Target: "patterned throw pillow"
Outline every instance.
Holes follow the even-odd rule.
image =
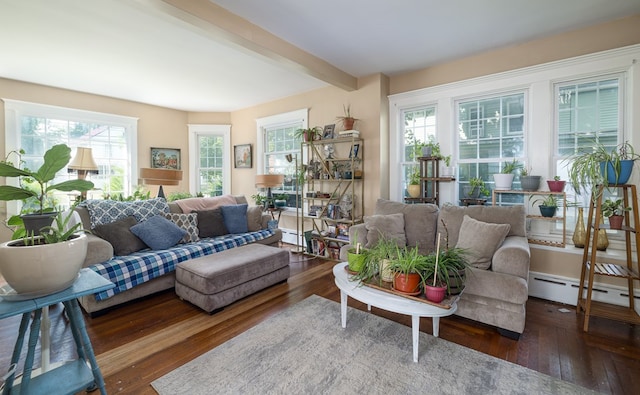
[[[155,198],[146,200],[127,202],[108,200],[88,200],[83,203],[87,208],[90,216],[92,229],[99,225],[113,222],[133,215],[139,223],[156,215],[163,215],[170,212],[169,207],[165,199],[161,198]]]
[[[186,231],[187,233],[179,243],[189,243],[198,241],[199,237],[198,222],[196,213],[187,214],[175,213],[169,213],[164,216],[170,220],[178,226]]]

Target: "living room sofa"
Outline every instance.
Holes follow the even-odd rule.
[[[168,203],[162,198],[133,202],[99,201],[88,201],[75,208],[84,228],[90,231],[87,255],[83,267],[91,268],[116,284],[116,288],[105,292],[80,298],[79,302],[85,311],[93,316],[110,308],[175,286],[175,270],[178,263],[253,243],[277,246],[283,237],[280,229],[269,229],[268,223],[272,218],[258,206],[248,206],[246,197],[238,195],[226,195],[214,198],[195,198]],[[143,243],[129,231],[132,225],[156,216],[162,216],[172,221],[186,232],[179,243],[167,248],[153,249]],[[228,223],[230,228],[240,224],[240,229],[227,229],[222,210],[225,206],[234,209],[246,206],[244,224],[237,220]],[[158,236],[151,235],[150,244],[154,244]],[[183,210],[185,206],[191,215],[185,216]]]
[[[441,248],[458,247],[466,249],[471,265],[467,270],[465,288],[457,304],[457,315],[497,327],[502,335],[517,339],[524,330],[528,295],[528,279],[530,259],[530,251],[526,235],[524,206],[503,207],[483,206],[472,206],[464,207],[445,205],[440,209],[434,204],[407,204],[380,199],[376,203],[375,215],[366,217],[363,223],[352,226],[349,230],[350,244],[341,248],[341,259],[346,260],[347,250],[357,243],[368,248],[382,234],[389,237],[389,232],[403,232],[409,247],[417,246],[422,254],[434,253],[439,233]]]

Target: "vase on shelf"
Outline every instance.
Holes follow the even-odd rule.
[[[600,251],[606,251],[607,247],[608,247],[609,243],[605,229],[600,228],[598,231],[598,238],[596,248]],[[600,225],[604,224],[604,219],[601,213],[599,220]]]
[[[573,241],[575,247],[580,248],[584,248],[585,245],[586,233],[583,217],[583,209],[581,206],[578,210],[578,214],[576,226],[574,230],[572,241]]]

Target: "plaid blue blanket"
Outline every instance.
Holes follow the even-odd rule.
[[[90,268],[116,285],[117,287],[95,294],[97,301],[103,300],[150,280],[175,270],[176,265],[180,262],[212,254],[267,238],[275,234],[274,230],[261,230],[242,234],[233,234],[204,239],[194,243],[180,244],[166,250],[144,250],[125,256],[116,256],[105,262],[93,265]]]

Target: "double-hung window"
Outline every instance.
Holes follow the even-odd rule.
[[[301,205],[300,188],[296,186],[296,181],[303,164],[303,158],[301,158],[301,137],[296,131],[307,128],[307,109],[258,119],[258,153],[259,157],[258,162],[259,174],[284,174],[284,185],[272,188],[272,194],[276,197],[286,197],[287,207],[296,208],[296,201]],[[300,195],[296,200],[296,192]],[[292,161],[287,160],[288,156]],[[296,161],[298,166],[296,170]]]
[[[416,148],[422,143],[426,143],[431,139],[435,139],[436,133],[436,106],[425,106],[420,108],[407,109],[402,112],[403,121],[403,136],[402,159],[401,163],[403,180],[403,190],[406,190],[411,174],[418,170],[419,165],[416,157],[420,155]]]
[[[524,148],[526,117],[526,96],[524,91],[486,97],[465,99],[456,102],[458,133],[459,196],[464,197],[464,187],[469,185],[470,178],[480,178],[484,181],[486,189],[492,189],[493,180],[492,174],[499,173],[504,163],[514,160],[523,163],[525,159],[525,146]],[[514,190],[520,184],[517,177],[514,182]],[[522,200],[521,196],[512,195],[516,199]]]
[[[89,179],[95,184],[95,189],[87,194],[88,198],[100,199],[105,195],[130,194],[133,184],[137,183],[137,168],[136,155],[131,154],[136,152],[137,128],[137,119],[128,117],[3,99],[5,106],[6,128],[5,132],[6,146],[6,154],[15,151],[24,150],[22,166],[31,169],[37,169],[42,165],[44,153],[54,145],[65,144],[71,148],[73,157],[78,147],[91,147],[94,159],[99,168],[98,175],[92,174]],[[53,205],[67,207],[75,197],[67,193],[58,192],[54,196]],[[78,177],[64,169],[56,176],[53,183]],[[9,203],[7,207],[9,215],[16,214],[21,208]],[[8,184],[17,181],[7,179]]]
[[[201,194],[205,196],[219,196],[230,191],[231,164],[230,153],[230,125],[209,125],[201,124],[199,125],[189,125],[190,167],[192,193]]]

